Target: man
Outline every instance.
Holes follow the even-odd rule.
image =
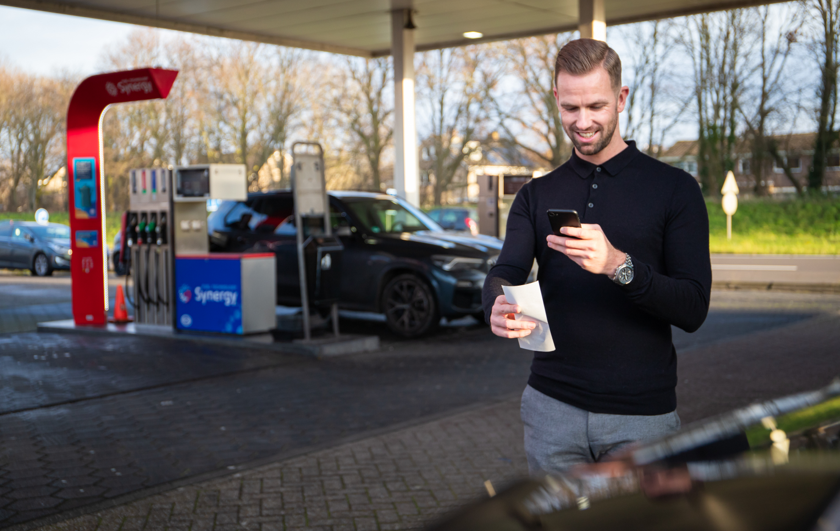
[[[525,337],[534,327],[533,323],[513,320],[519,308],[506,302],[501,286],[524,284],[535,258],[539,264],[539,279],[556,351],[534,353],[528,385],[522,396],[521,416],[525,427],[525,447],[531,472],[560,470],[573,464],[599,461],[635,441],[661,437],[679,429],[680,422],[676,412],[676,354],[671,337],[671,324],[691,333],[700,327],[708,312],[711,282],[708,219],[700,188],[691,175],[642,154],[632,141],[623,141],[618,127],[619,114],[624,108],[629,89],[621,84],[620,57],[603,42],[583,38],[566,44],[557,55],[555,70],[555,95],[565,133],[575,146],[570,160],[552,172],[525,185],[518,194],[509,213],[505,244],[498,260],[485,281],[483,298],[486,315],[494,334],[508,338]],[[553,235],[546,212],[550,209],[574,209],[580,214],[581,228],[563,227],[561,236]]]

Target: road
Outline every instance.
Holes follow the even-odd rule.
[[[786,285],[792,287],[799,286],[832,285],[836,290],[840,290],[840,255],[828,256],[793,255],[734,255],[714,254],[712,258],[713,282],[721,284]]]

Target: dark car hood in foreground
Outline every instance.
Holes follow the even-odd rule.
[[[676,434],[638,446],[616,461],[579,466],[564,473],[524,480],[502,489],[496,496],[454,512],[429,529],[436,531],[566,531],[652,530],[665,531],[764,531],[840,529],[840,379],[822,389],[757,404],[691,425]]]

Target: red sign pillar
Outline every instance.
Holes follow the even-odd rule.
[[[77,325],[105,325],[108,307],[107,264],[105,233],[104,173],[102,163],[101,120],[107,107],[113,104],[163,98],[167,97],[178,73],[177,71],[153,68],[100,74],[85,79],[76,89],[71,99],[67,114],[67,164],[72,256],[71,255],[72,305],[74,320]]]

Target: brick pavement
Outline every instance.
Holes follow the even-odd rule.
[[[497,487],[528,472],[522,445],[522,427],[519,418],[519,402],[517,398],[497,404],[325,450],[184,487],[42,528],[46,531],[209,530],[367,530],[418,529],[444,512],[485,494],[484,483],[488,479]]]
[[[121,341],[37,334],[0,337],[0,345],[17,342],[19,346],[2,352],[5,401],[10,403],[24,395],[39,408],[26,412],[0,415],[0,513],[4,526],[117,500],[122,496],[197,480],[205,474],[279,455],[292,455],[314,447],[324,448],[345,439],[392,427],[396,423],[486,402],[521,388],[527,376],[530,357],[513,343],[493,338],[483,329],[445,331],[421,341],[384,340],[382,352],[316,362],[299,358],[242,373],[183,383],[172,377],[151,390],[119,392],[128,383],[130,388],[141,370],[167,372],[170,350],[144,342],[145,350]],[[713,313],[698,335],[674,334],[681,361],[680,411],[686,421],[727,408],[762,394],[776,396],[800,382],[816,381],[838,372],[835,347],[840,338],[825,331],[835,329],[840,297],[791,294],[726,292],[713,295]],[[71,371],[52,356],[59,342],[83,341],[71,353],[85,362]],[[809,336],[808,363],[790,370],[792,357],[785,351],[802,343],[802,333]],[[206,359],[219,358],[236,365],[243,353],[203,346]],[[51,400],[67,392],[83,401],[57,405]],[[55,372],[48,380],[54,392],[40,383],[48,366]],[[732,358],[721,341],[738,345],[738,355]],[[192,371],[183,352],[171,360]],[[118,393],[98,400],[95,391],[110,388]],[[722,366],[733,379],[716,377],[713,368]],[[760,374],[773,375],[763,387]],[[798,381],[785,380],[785,374],[796,374]],[[826,317],[802,321],[818,312]],[[740,386],[739,377],[756,382]],[[738,339],[740,334],[765,331]]]

